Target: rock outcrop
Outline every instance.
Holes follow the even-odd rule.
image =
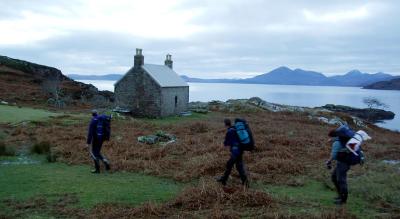
[[[314,120],[333,125],[338,125],[351,123],[360,127],[364,127],[366,123],[363,121],[365,120],[369,122],[375,122],[383,120],[394,119],[394,114],[393,112],[376,109],[359,109],[346,106],[340,106],[329,104],[322,107],[314,107],[316,108],[294,106],[271,103],[263,100],[258,97],[253,97],[249,99],[232,99],[225,102],[221,101],[201,102],[192,102],[188,104],[191,111],[196,112],[218,111],[229,112],[252,112],[265,110],[275,112],[296,112],[308,114],[309,120]]]
[[[111,105],[114,100],[114,96],[112,92],[106,91],[100,91],[94,86],[75,81],[62,74],[61,71],[55,68],[37,64],[4,56],[0,56],[0,99],[12,103],[38,105],[53,103],[57,102],[61,106],[88,106],[103,107]]]
[[[324,106],[321,108],[336,112],[342,112],[371,122],[378,122],[384,120],[389,120],[394,119],[395,115],[394,113],[390,111],[386,111],[381,109],[369,108],[362,109],[339,105],[328,104]]]

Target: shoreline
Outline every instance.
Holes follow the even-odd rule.
[[[357,126],[365,127],[367,123],[373,124],[381,128],[395,132],[399,132],[399,130],[382,127],[377,124],[382,123],[388,120],[392,120],[396,114],[392,112],[378,109],[372,109],[364,108],[364,109],[341,105],[327,104],[325,106],[313,107],[307,107],[287,105],[268,102],[258,97],[253,97],[248,99],[230,99],[224,102],[224,101],[215,100],[206,102],[196,101],[189,102],[189,109],[194,112],[205,113],[216,109],[231,112],[238,111],[238,107],[242,111],[251,111],[264,110],[274,112],[292,112],[307,113],[310,119],[315,119],[328,124],[341,124],[346,123],[343,118],[339,114],[344,114],[351,118]],[[390,119],[373,119],[371,113],[371,109],[375,117],[379,117],[389,115]],[[365,117],[371,118],[369,120],[365,119]],[[364,114],[364,118],[359,116]]]

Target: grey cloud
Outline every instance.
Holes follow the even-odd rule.
[[[80,0],[57,1],[51,0],[34,0],[36,1],[28,0],[18,0],[14,1],[6,0],[0,0],[0,20],[8,20],[17,19],[22,17],[24,12],[32,12],[42,14],[44,13],[47,14],[57,13],[54,15],[59,15],[60,11],[64,11],[73,12],[75,7],[81,4]],[[59,9],[56,12],[55,9]]]
[[[166,53],[171,53],[175,62],[174,66],[178,73],[185,74],[196,77],[216,77],[216,72],[224,77],[231,72],[243,72],[243,78],[255,72],[263,73],[283,65],[293,68],[300,68],[319,71],[329,74],[342,74],[350,70],[358,68],[362,71],[372,73],[381,71],[400,75],[400,64],[397,59],[400,55],[400,21],[398,13],[399,5],[396,1],[345,1],[284,1],[213,1],[189,1],[177,7],[181,10],[196,8],[203,11],[201,15],[189,21],[193,24],[205,27],[205,31],[183,39],[150,39],[135,37],[131,35],[104,31],[90,31],[71,32],[29,46],[19,47],[0,47],[0,54],[29,60],[61,68],[66,73],[106,74],[111,73],[124,73],[133,63],[134,48],[139,47],[144,48],[145,62],[152,63],[162,63]],[[384,12],[377,10],[373,16],[363,21],[357,21],[352,25],[322,24],[311,24],[304,21],[302,9],[307,9],[319,12],[360,7],[367,2],[385,4]],[[73,11],[75,7],[71,4],[60,5],[54,1],[44,2],[46,6],[62,7]],[[37,10],[49,10],[23,1],[26,9]],[[0,10],[18,16],[17,12],[11,12],[10,6]],[[277,31],[278,27],[283,29]]]

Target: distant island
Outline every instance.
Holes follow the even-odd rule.
[[[122,78],[124,74],[115,74],[97,75],[84,75],[74,74],[70,74],[67,76],[75,80],[112,80],[117,81],[121,78]]]
[[[396,78],[389,81],[382,81],[371,84],[363,87],[365,89],[370,89],[387,90],[400,90],[400,78]]]
[[[254,84],[265,84],[288,85],[297,85],[320,86],[344,86],[363,87],[381,81],[388,81],[396,78],[395,76],[381,72],[373,74],[363,73],[358,70],[353,70],[343,75],[340,75],[328,77],[319,72],[296,69],[293,70],[283,66],[266,73],[251,78],[241,79],[210,79],[192,78],[184,75],[180,76],[187,82],[198,83],[231,83]],[[68,76],[76,80],[119,80],[123,74],[92,75],[69,74]]]

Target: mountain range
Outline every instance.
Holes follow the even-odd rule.
[[[352,70],[346,74],[328,77],[319,72],[296,69],[293,70],[283,66],[266,73],[251,78],[241,79],[210,79],[192,78],[184,75],[180,76],[187,82],[202,83],[235,83],[258,84],[296,85],[326,86],[351,86],[362,87],[380,81],[389,81],[398,77],[388,74],[379,72],[374,74],[363,73],[358,70]],[[119,74],[111,74],[99,76],[97,75],[83,75],[71,74],[70,77],[76,80],[117,80],[123,76]]]

